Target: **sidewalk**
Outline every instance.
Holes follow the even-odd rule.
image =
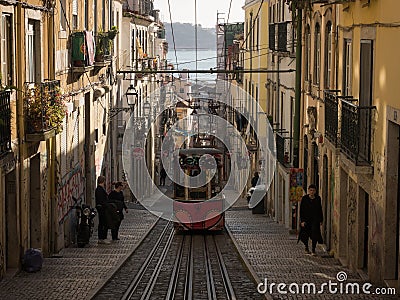
[[[58,255],[51,258],[45,258],[42,270],[36,273],[30,273],[22,272],[11,278],[4,278],[0,283],[0,299],[12,300],[31,299],[89,299],[92,292],[102,285],[105,279],[112,274],[114,269],[119,266],[134,249],[139,241],[154,223],[158,219],[144,209],[135,209],[141,207],[133,204],[129,206],[129,212],[125,214],[125,218],[122,222],[119,235],[120,240],[114,243],[107,245],[97,245],[97,229],[92,237],[89,245],[84,248],[67,248],[62,250]],[[111,238],[109,231],[109,241]]]
[[[317,257],[305,254],[304,250],[304,246],[300,241],[297,245],[297,237],[289,234],[288,230],[282,225],[275,222],[265,215],[261,214],[252,214],[251,210],[247,208],[247,201],[241,197],[234,205],[231,209],[226,212],[226,222],[237,243],[262,282],[267,279],[268,285],[271,283],[285,283],[288,285],[292,283],[296,283],[300,285],[300,291],[302,283],[314,283],[318,290],[322,283],[327,283],[331,280],[339,283],[336,279],[336,275],[341,271],[346,272],[348,277],[344,283],[360,283],[361,288],[363,283],[359,275],[341,266],[338,261],[323,251],[321,247],[317,246]],[[336,295],[330,294],[327,285],[324,290],[326,294],[320,295],[312,295],[302,294],[294,295],[289,293],[285,295],[277,293],[277,286],[275,286],[273,297],[268,298],[273,299],[381,299],[393,299],[388,296],[366,295],[346,295],[338,293]],[[369,290],[374,291],[374,287]],[[285,290],[288,291],[287,285]]]

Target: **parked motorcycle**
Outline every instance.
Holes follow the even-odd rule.
[[[82,203],[82,204],[73,206],[76,210],[77,218],[77,244],[79,248],[83,248],[87,244],[88,244],[91,237],[93,233],[94,223],[94,219],[96,215],[95,209],[86,204]],[[73,197],[73,199],[77,204],[77,199]]]

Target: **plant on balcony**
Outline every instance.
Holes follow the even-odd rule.
[[[119,33],[118,28],[117,26],[112,26],[110,30],[108,32],[108,36],[110,40],[113,40],[116,36]]]
[[[34,86],[36,87],[29,88],[25,94],[26,112],[28,131],[35,132],[42,132],[47,130],[54,129],[58,133],[62,131],[62,123],[66,113],[66,107],[62,98],[59,87],[57,87],[53,90],[47,87],[43,88],[39,85]]]

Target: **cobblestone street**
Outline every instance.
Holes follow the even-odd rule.
[[[155,222],[157,218],[136,204],[135,209],[131,209],[125,216],[120,232],[120,241],[107,245],[98,245],[96,233],[92,238],[90,245],[83,249],[71,247],[63,250],[59,255],[45,259],[42,270],[37,273],[31,273],[21,272],[13,277],[7,277],[0,282],[0,299],[90,299],[98,288],[104,283],[134,250],[137,244]],[[260,280],[268,279],[268,283],[299,283],[310,282],[319,285],[330,280],[336,282],[336,276],[339,271],[344,271],[348,275],[347,282],[363,282],[357,274],[342,267],[337,260],[325,254],[321,248],[317,248],[317,257],[306,255],[302,245],[297,243],[296,237],[289,234],[287,229],[282,225],[276,223],[264,215],[254,214],[247,208],[245,200],[240,199],[231,210],[226,213],[227,224],[238,245],[255,271]],[[390,299],[389,296],[357,295],[279,295],[274,292],[273,297],[266,295],[271,299]]]

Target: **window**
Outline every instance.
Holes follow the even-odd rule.
[[[332,70],[332,23],[329,21],[326,26],[325,43],[325,72],[324,76],[325,80],[325,88],[328,89],[330,88],[330,81]]]
[[[73,0],[72,3],[72,28],[73,30],[77,30],[78,28],[78,0]]]
[[[347,38],[344,42],[344,62],[343,67],[344,65],[343,76],[343,92],[344,96],[348,96],[351,95],[351,86],[352,66],[352,41],[348,39]]]
[[[28,27],[26,33],[26,51],[27,69],[26,76],[28,82],[38,82],[41,80],[40,75],[40,51],[37,51],[37,49],[42,49],[39,47],[40,41],[38,30],[39,26],[39,21],[28,19]]]
[[[260,19],[258,16],[257,20],[256,31],[257,29],[256,44],[256,49],[258,52],[259,48],[259,38],[260,28],[260,24],[259,20],[260,22],[259,18]]]
[[[84,14],[85,12],[84,18],[85,16],[84,20],[85,28],[87,31],[89,27],[89,5],[88,0],[84,0]]]
[[[0,74],[2,75],[0,78],[0,84],[5,85],[12,85],[13,81],[13,55],[12,36],[13,38],[12,31],[12,19],[11,15],[3,14],[2,17],[0,27],[1,25],[1,44],[0,51],[1,65]]]
[[[60,7],[61,5],[60,12],[60,31],[65,31],[66,29],[66,19],[65,15],[66,9],[66,0],[60,0]]]
[[[305,72],[306,72],[305,76],[305,80],[308,81],[310,80],[310,68],[311,50],[311,45],[310,47],[311,41],[310,26],[308,25],[306,26],[305,35]]]
[[[320,81],[320,77],[321,59],[321,36],[320,27],[319,23],[316,23],[315,27],[314,40],[315,49],[314,58],[314,81],[313,79],[314,84],[318,85]]]

